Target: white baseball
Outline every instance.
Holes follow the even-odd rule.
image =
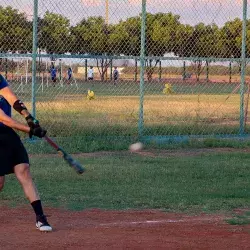
[[[132,151],[138,151],[143,149],[143,144],[141,142],[137,142],[137,143],[132,144],[129,146],[129,150]]]

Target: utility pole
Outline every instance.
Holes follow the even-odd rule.
[[[105,15],[105,20],[107,26],[109,22],[109,0],[105,0],[105,12],[106,10]]]

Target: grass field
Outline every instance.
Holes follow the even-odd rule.
[[[249,198],[250,186],[250,158],[249,154],[250,140],[221,140],[213,137],[219,134],[239,134],[239,93],[234,91],[238,84],[230,85],[226,84],[194,85],[190,86],[178,84],[173,84],[175,94],[166,96],[162,92],[164,85],[156,84],[146,84],[144,104],[144,135],[155,136],[178,135],[209,135],[205,140],[191,139],[187,142],[176,144],[159,145],[153,142],[145,145],[145,149],[138,153],[131,153],[127,150],[129,145],[138,139],[139,95],[139,85],[127,83],[117,86],[111,84],[83,83],[79,82],[78,86],[48,87],[40,88],[36,97],[37,117],[43,126],[48,129],[48,134],[70,153],[79,152],[73,156],[85,166],[86,172],[80,177],[42,140],[23,140],[31,156],[31,171],[40,193],[46,212],[55,230],[50,241],[45,240],[49,248],[53,245],[86,249],[86,245],[93,247],[96,242],[103,247],[102,237],[107,241],[106,246],[110,246],[111,239],[116,239],[117,246],[121,246],[121,239],[130,242],[139,241],[140,247],[143,241],[138,236],[140,227],[144,232],[147,246],[152,237],[156,240],[151,244],[155,247],[160,241],[165,247],[185,239],[185,246],[194,241],[191,235],[197,237],[197,246],[208,246],[200,241],[202,234],[206,243],[213,235],[221,245],[226,246],[220,239],[227,234],[228,244],[232,247],[232,240],[240,229],[244,237],[236,240],[235,246],[248,245],[249,234],[244,227],[250,223],[250,202]],[[15,212],[21,225],[28,227],[27,218],[33,216],[31,209],[15,176],[11,175],[6,177],[6,186],[0,194],[2,217],[14,218],[13,221],[3,219],[4,234],[11,235],[16,228]],[[29,84],[20,93],[28,107],[31,108]],[[86,99],[87,89],[95,90],[96,99],[91,101]],[[37,247],[37,237],[28,235],[29,242],[23,244],[25,250],[31,241]],[[160,216],[157,220],[156,212],[168,217],[167,224]],[[65,232],[71,241],[67,243],[63,242]],[[113,230],[107,225],[104,213],[111,213],[106,215]],[[179,234],[182,229],[186,229],[184,237]],[[19,239],[11,244],[20,246]],[[89,236],[93,236],[93,243],[89,243]],[[136,213],[130,218],[125,213]],[[168,243],[163,242],[159,236],[166,239]],[[218,148],[229,145],[230,149]],[[25,228],[20,233],[22,239]],[[211,226],[217,229],[212,233]],[[66,226],[61,224],[62,220],[66,222]],[[193,217],[187,222],[187,216]],[[23,210],[22,218],[18,215]],[[9,237],[2,236],[2,241]],[[208,220],[207,215],[214,218]],[[135,238],[130,236],[133,231]],[[90,155],[85,152],[95,152]],[[138,214],[143,214],[140,220]],[[174,219],[168,216],[174,214]],[[75,241],[80,241],[76,247]],[[53,216],[49,216],[53,210]],[[118,234],[119,229],[123,232]],[[89,212],[93,213],[91,218]],[[84,235],[87,239],[83,240]]]
[[[137,140],[138,136],[139,106],[139,83],[128,81],[123,81],[114,86],[112,82],[78,82],[76,87],[74,81],[72,86],[65,83],[62,88],[59,83],[54,87],[44,83],[43,92],[39,81],[36,96],[36,105],[37,117],[43,126],[47,129],[50,136],[55,137],[71,152],[89,152],[101,150],[119,150],[127,149],[130,143]],[[239,131],[240,107],[239,83],[187,83],[176,81],[172,83],[174,95],[163,95],[164,83],[155,82],[145,83],[144,110],[144,136],[166,136],[195,135],[208,136],[212,138],[216,135],[238,135]],[[11,83],[13,88],[25,102],[27,106],[31,109],[31,84],[24,85],[22,89],[18,83]],[[87,89],[95,91],[96,99],[90,101],[86,99]],[[245,131],[249,132],[248,122]],[[43,151],[44,147],[38,149]]]
[[[211,96],[205,95],[195,96],[193,95],[177,96],[145,96],[144,111],[144,115],[145,135],[152,135],[211,134],[229,134],[233,133],[237,134],[239,126],[239,96],[233,95],[229,101],[225,102],[227,95],[215,95]],[[138,97],[128,96],[122,96],[118,97],[110,96],[104,97],[99,95],[96,100],[88,101],[84,97],[72,99],[66,102],[62,100],[41,101],[37,105],[38,109],[37,113],[43,123],[55,133],[59,136],[74,135],[82,136],[87,135],[128,136],[133,135],[137,135],[138,127],[138,101]]]
[[[44,92],[40,87],[37,93],[37,115],[40,121],[50,130],[53,135],[62,136],[84,136],[88,135],[103,136],[136,136],[138,132],[139,106],[139,84],[128,82],[123,82],[115,86],[111,83],[83,82],[78,82],[78,87],[68,85],[52,87],[48,87],[44,86]],[[175,93],[172,95],[164,95],[162,92],[165,84],[155,83],[147,83],[145,87],[144,110],[144,115],[145,135],[175,135],[198,134],[237,134],[239,129],[239,107],[240,99],[238,91],[232,92],[237,88],[238,84],[215,83],[193,84],[173,83],[173,89]],[[14,86],[30,108],[31,90],[30,85],[24,86],[23,93],[17,85]],[[91,101],[86,99],[86,94],[88,89],[94,90],[96,94],[96,99]]]
[[[155,157],[148,155],[138,155],[125,152],[84,156],[76,156],[85,166],[87,170],[83,176],[79,176],[71,169],[63,163],[62,159],[52,155],[35,155],[31,157],[33,175],[45,203],[50,206],[62,207],[75,210],[87,208],[122,209],[136,209],[155,208],[170,211],[212,212],[217,211],[230,211],[235,208],[249,208],[250,204],[249,198],[250,186],[249,180],[250,176],[250,158],[249,153],[240,152],[230,153],[198,153],[193,151],[170,154],[154,151]],[[27,203],[21,189],[14,176],[8,176],[5,190],[0,195],[0,200],[13,206]]]

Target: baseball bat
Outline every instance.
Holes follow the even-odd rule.
[[[79,174],[83,174],[85,170],[84,169],[81,164],[74,159],[73,158],[72,156],[68,154],[65,150],[58,146],[52,139],[47,136],[45,136],[44,139],[60,154],[67,163],[70,166]]]

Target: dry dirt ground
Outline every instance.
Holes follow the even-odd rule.
[[[170,214],[155,210],[133,211],[116,211],[88,210],[77,212],[46,208],[47,214],[50,222],[54,228],[54,232],[50,233],[41,233],[35,229],[34,216],[32,211],[27,208],[15,208],[0,207],[0,250],[25,249],[113,249],[200,249],[237,250],[250,249],[250,226],[233,226],[226,223],[224,215],[209,215],[203,214],[196,216],[192,216],[181,214]]]
[[[49,221],[55,230],[51,233],[41,233],[35,229],[34,215],[29,206],[18,208],[11,208],[1,205],[0,210],[0,250],[10,250],[15,249],[19,250],[40,249],[77,249],[143,249],[165,249],[170,250],[174,249],[187,250],[201,249],[222,250],[244,250],[250,249],[250,225],[244,226],[238,226],[230,225],[225,222],[226,215],[214,215],[201,214],[196,216],[192,215],[167,213],[156,210],[149,210],[137,211],[133,210],[121,211],[106,211],[97,209],[87,210],[77,212],[62,210],[51,208],[46,208]],[[192,156],[210,153],[246,152],[250,152],[250,150],[244,149],[237,149],[221,148],[219,149],[173,150],[154,150],[137,152],[136,154],[152,157]],[[125,155],[129,152],[98,152],[100,153],[81,154],[81,156],[88,157],[108,155],[113,154]]]

